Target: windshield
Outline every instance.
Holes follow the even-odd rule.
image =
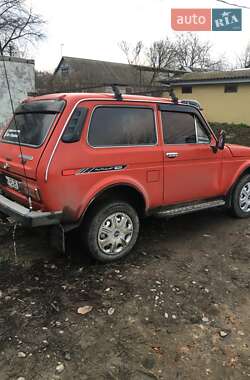
[[[10,143],[26,145],[37,147],[43,144],[47,136],[49,131],[53,124],[57,116],[62,110],[65,103],[61,101],[37,101],[29,103],[20,105],[17,109],[13,118],[3,136],[2,140]]]

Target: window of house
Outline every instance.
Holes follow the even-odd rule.
[[[126,87],[126,93],[129,94],[133,94],[133,88],[131,87]]]
[[[235,84],[226,84],[224,88],[224,92],[227,93],[236,93],[238,90],[238,86]]]
[[[64,77],[69,75],[69,65],[67,64],[62,64],[61,67],[61,75],[64,76]]]
[[[157,141],[154,117],[154,113],[152,109],[145,108],[125,107],[99,107],[93,112],[91,123],[89,129],[88,140],[91,146],[97,147],[120,146],[143,145],[154,145]]]
[[[192,86],[182,86],[182,93],[188,94],[192,93]]]
[[[180,144],[209,143],[210,139],[208,134],[203,127],[198,119],[193,115],[189,113],[167,111],[162,113],[162,118],[164,138],[164,144]]]

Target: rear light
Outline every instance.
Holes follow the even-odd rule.
[[[32,187],[22,182],[19,186],[19,191],[23,194],[29,197],[29,196],[34,200],[40,202],[41,200],[39,189],[35,188],[37,187]]]

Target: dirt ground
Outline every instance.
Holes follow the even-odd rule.
[[[45,230],[28,231],[18,228],[13,241],[13,229],[2,223],[0,229],[0,380],[157,380],[236,380],[250,379],[250,220],[233,219],[223,208],[179,217],[168,220],[151,218],[144,221],[139,242],[129,257],[115,264],[103,265],[92,262],[78,246],[74,234],[70,238],[67,257],[58,254],[49,247]],[[80,314],[77,309],[88,306],[88,313]],[[17,246],[15,257],[14,240]]]

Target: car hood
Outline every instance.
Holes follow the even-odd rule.
[[[239,145],[231,144],[227,144],[227,146],[229,149],[233,157],[250,157],[250,147],[243,146]]]

